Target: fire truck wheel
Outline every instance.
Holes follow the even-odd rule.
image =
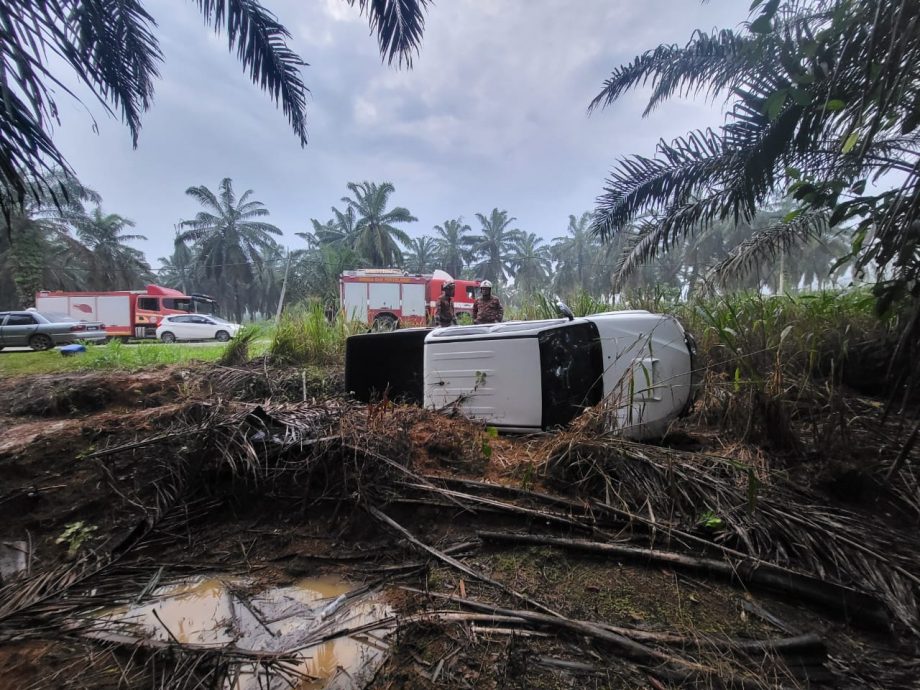
[[[173,343],[177,340],[174,334],[168,331],[164,331],[161,335],[160,338],[163,343]]]
[[[215,336],[216,340],[220,342],[227,342],[230,340],[230,336],[228,332],[221,330],[216,333]]]
[[[29,341],[29,346],[36,351],[42,351],[51,349],[53,346],[53,340],[46,334],[39,333],[32,336]]]
[[[391,315],[379,315],[374,320],[372,330],[376,332],[389,332],[397,329],[398,325],[398,320]]]

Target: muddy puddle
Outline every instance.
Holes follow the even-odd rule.
[[[225,686],[234,690],[248,690],[252,688],[298,688],[302,690],[342,690],[365,687],[385,660],[387,652],[386,635],[394,629],[392,609],[382,601],[380,593],[367,592],[339,578],[329,577],[303,579],[285,587],[254,591],[252,584],[243,580],[214,577],[195,579],[155,590],[145,603],[109,611],[99,621],[97,636],[104,638],[133,638],[150,645],[175,644],[247,652],[291,654],[297,659],[291,666],[304,677],[293,684],[281,677],[268,687],[253,664],[240,662],[237,676]],[[325,636],[363,626],[374,628],[321,642]]]

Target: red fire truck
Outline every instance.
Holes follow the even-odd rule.
[[[62,314],[83,320],[102,321],[105,325],[108,337],[129,338],[155,338],[156,327],[162,317],[169,314],[198,313],[214,314],[217,309],[217,302],[208,296],[195,293],[188,295],[173,289],[150,284],[143,290],[133,291],[92,292],[39,291],[36,295],[36,310]]]
[[[437,270],[432,274],[411,275],[398,269],[362,269],[344,272],[340,278],[340,296],[341,306],[346,318],[365,322],[377,330],[390,330],[399,326],[425,326],[432,323],[437,302],[441,294],[443,283],[453,280],[445,271]],[[455,280],[454,308],[459,319],[464,314],[471,315],[480,281]]]

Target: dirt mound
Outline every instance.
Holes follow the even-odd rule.
[[[176,369],[165,369],[152,372],[124,373],[57,374],[26,377],[16,377],[0,382],[0,415],[46,417],[85,415],[112,407],[154,407],[173,402],[180,397],[187,375]]]

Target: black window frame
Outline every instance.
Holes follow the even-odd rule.
[[[145,296],[141,296],[137,298],[137,309],[142,309],[148,311],[160,311],[160,302],[158,297]],[[141,301],[153,300],[155,304],[153,308],[146,306],[142,306]]]

